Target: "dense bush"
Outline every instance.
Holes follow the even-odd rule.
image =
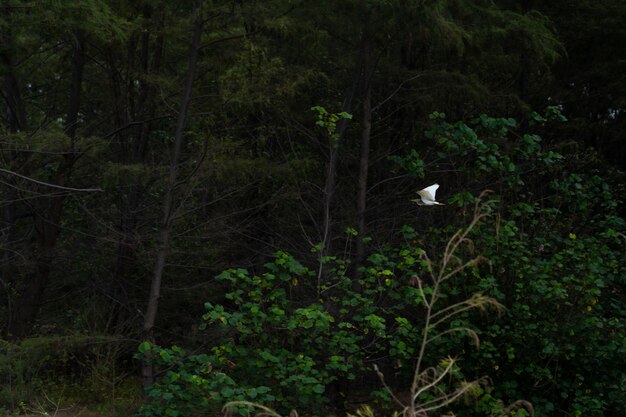
[[[434,126],[426,135],[438,147],[436,169],[452,164],[468,188],[493,184],[493,215],[470,230],[460,258],[482,254],[490,261],[459,270],[438,297],[450,307],[476,293],[494,298],[507,307],[505,316],[477,315],[467,307],[445,326],[475,330],[482,343],[479,350],[467,349],[467,339],[453,331],[431,345],[425,357],[431,364],[448,354],[460,357],[461,366],[453,371],[457,378],[477,379],[490,374],[492,384],[471,391],[475,403],[456,407],[458,415],[483,415],[504,412],[503,404],[530,400],[538,417],[554,415],[583,416],[624,415],[626,401],[623,396],[626,380],[619,367],[626,352],[624,286],[626,279],[624,220],[616,214],[620,193],[601,178],[600,171],[592,175],[577,172],[576,159],[542,148],[538,133],[516,134],[516,121],[482,116],[468,123],[447,123],[443,114],[433,114]],[[226,300],[217,304],[207,303],[202,327],[207,333],[207,348],[203,354],[187,356],[179,347],[164,349],[144,343],[141,353],[169,370],[149,391],[152,401],[141,409],[141,415],[199,415],[234,400],[247,400],[271,406],[283,412],[295,407],[306,414],[325,415],[338,410],[337,406],[362,396],[384,408],[391,406],[389,394],[371,370],[377,364],[392,392],[407,391],[423,337],[425,302],[418,284],[429,269],[424,250],[441,256],[450,233],[457,227],[453,224],[420,232],[405,225],[395,243],[371,253],[356,280],[350,274],[350,261],[340,257],[325,257],[322,271],[310,270],[285,252],[279,252],[260,275],[241,269],[227,270],[217,277],[227,287]],[[414,176],[422,176],[424,164],[417,149],[393,161]],[[463,191],[449,197],[450,209],[466,212],[477,199],[471,191]],[[533,115],[536,130],[550,119],[563,119],[558,112],[550,108],[545,116]],[[346,230],[346,246],[354,236],[354,230]],[[425,285],[424,294],[434,289]],[[528,407],[516,411],[521,416]]]
[[[444,266],[443,280],[422,283],[420,276],[431,275],[433,265],[423,250],[413,245],[415,232],[408,227],[404,229],[405,245],[370,255],[360,279],[350,279],[346,274],[348,262],[336,259],[326,259],[325,279],[316,288],[316,273],[308,269],[284,252],[278,252],[274,261],[265,265],[266,273],[254,275],[245,270],[228,270],[217,277],[228,285],[227,302],[217,305],[206,303],[203,328],[211,331],[212,348],[206,354],[186,356],[181,348],[162,349],[146,343],[140,348],[142,358],[153,358],[154,363],[171,368],[148,392],[151,402],[142,408],[141,415],[201,415],[228,402],[243,400],[269,405],[283,412],[294,408],[311,415],[327,415],[358,395],[378,399],[388,408],[391,394],[410,390],[417,357],[431,366],[422,377],[440,368],[456,378],[463,376],[452,360],[441,360],[447,353],[442,336],[458,332],[477,337],[471,329],[447,323],[448,313],[498,304],[478,294],[443,311],[436,324],[431,322],[428,334],[436,347],[435,351],[419,352],[424,334],[424,311],[429,315],[436,300],[448,298],[442,283],[457,273],[458,264]],[[385,388],[373,371],[374,367],[395,373]],[[477,384],[465,383],[461,390],[476,393]],[[425,391],[418,399],[432,399],[434,394]],[[448,379],[436,384],[439,389],[447,389]]]

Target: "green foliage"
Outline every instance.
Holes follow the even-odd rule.
[[[481,239],[483,247],[495,255],[492,266],[499,276],[488,274],[478,282],[478,286],[497,286],[508,307],[507,320],[485,329],[494,347],[483,351],[485,359],[495,366],[499,363],[497,390],[509,397],[521,394],[523,380],[545,387],[543,395],[526,396],[536,407],[538,417],[549,415],[555,407],[568,410],[573,415],[602,415],[602,409],[625,410],[626,405],[620,395],[626,385],[623,376],[614,366],[626,352],[624,317],[626,312],[613,291],[608,289],[623,287],[626,271],[623,244],[615,231],[624,230],[625,222],[621,218],[599,214],[598,206],[613,206],[616,201],[600,178],[585,178],[575,175],[576,179],[584,182],[585,187],[575,187],[580,183],[567,176],[564,181],[555,180],[551,185],[558,194],[558,203],[569,207],[565,210],[536,209],[510,213],[518,218],[502,222],[502,238],[499,242],[492,239]],[[583,210],[587,223],[566,228],[550,229],[545,227],[570,216],[578,217]]]
[[[625,221],[612,213],[620,203],[600,176],[571,172],[564,154],[543,148],[540,135],[530,132],[518,136],[516,120],[481,116],[464,123],[449,124],[440,112],[431,118],[437,125],[426,134],[437,146],[440,165],[453,164],[470,184],[501,179],[495,197],[499,201],[497,221],[479,226],[470,234],[475,246],[491,259],[490,268],[471,267],[441,299],[453,301],[465,292],[481,292],[497,298],[509,307],[503,321],[490,321],[480,333],[483,344],[463,373],[480,375],[486,370],[493,374],[494,386],[476,394],[475,412],[488,414],[507,409],[504,404],[523,398],[532,402],[539,417],[560,406],[576,415],[621,407],[622,378],[612,365],[624,354],[622,309],[608,288],[623,285],[624,259],[620,251]],[[404,243],[370,255],[360,282],[348,278],[349,263],[337,257],[325,257],[328,274],[316,299],[315,274],[288,254],[280,251],[259,276],[244,269],[230,269],[216,277],[227,288],[224,303],[206,303],[203,329],[209,333],[214,345],[209,353],[188,356],[181,348],[166,349],[142,344],[142,355],[169,371],[148,393],[154,399],[142,408],[143,415],[197,415],[219,409],[225,402],[255,402],[286,410],[293,408],[314,413],[330,410],[329,388],[339,381],[355,381],[371,373],[372,358],[387,356],[401,380],[407,381],[419,345],[422,322],[406,312],[424,308],[424,294],[431,294],[432,288],[425,286],[423,295],[415,285],[414,276],[427,270],[416,229],[407,225],[401,230]],[[465,343],[455,335],[446,341],[436,341],[431,359]],[[464,190],[449,199],[464,209],[475,204],[475,196]],[[537,126],[563,118],[553,108],[544,115],[533,114]],[[430,247],[442,241],[447,229],[431,228],[429,234]],[[465,311],[451,325],[465,327],[474,317]],[[530,382],[550,387],[542,396],[532,395]],[[567,331],[551,318],[568,317]],[[389,397],[374,387],[368,387],[373,397]],[[539,205],[535,200],[538,192],[549,193]],[[572,365],[550,368],[552,361]],[[354,229],[346,228],[347,239],[354,237]],[[579,218],[589,219],[584,225],[574,226]],[[419,159],[414,151],[404,160]],[[524,406],[514,413],[525,416]],[[539,180],[542,186],[532,191]]]
[[[285,252],[277,252],[273,261],[266,264],[263,275],[250,274],[246,269],[230,269],[215,277],[228,287],[225,304],[206,303],[201,329],[208,331],[214,341],[210,352],[188,356],[180,347],[160,348],[145,342],[140,345],[138,357],[169,370],[147,393],[153,399],[141,409],[140,415],[202,415],[225,404],[258,403],[284,411],[294,409],[320,416],[330,411],[328,392],[333,383],[352,383],[371,374],[371,366],[378,357],[389,357],[405,378],[417,378],[410,370],[425,359],[419,346],[446,335],[465,331],[475,338],[477,334],[459,322],[445,323],[449,318],[469,308],[482,308],[495,301],[478,295],[444,309],[439,317],[424,330],[421,319],[405,315],[408,311],[428,309],[427,321],[435,301],[448,298],[441,283],[458,273],[448,263],[459,244],[466,239],[464,232],[447,255],[438,279],[424,283],[416,276],[432,274],[434,266],[422,250],[411,243],[370,255],[361,278],[355,281],[347,277],[347,262],[327,256],[328,276],[321,286],[318,299],[304,298],[311,290],[315,274]],[[460,375],[453,359],[445,359],[435,366],[443,374]],[[467,382],[458,392],[470,392],[474,385]],[[431,373],[431,368],[419,370],[420,380]],[[425,387],[419,400],[427,401],[429,393]],[[374,385],[368,388],[375,391],[379,388]]]
[[[271,400],[272,396],[268,394],[269,388],[263,386],[242,388],[236,384],[234,380],[218,369],[214,369],[211,359],[207,354],[187,355],[185,351],[179,347],[174,346],[170,349],[161,348],[144,341],[139,347],[138,359],[149,359],[152,363],[168,370],[158,383],[153,385],[147,393],[151,401],[141,407],[138,413],[143,416],[194,416],[204,415],[210,411],[217,411],[221,403],[246,398],[258,398],[258,400]]]
[[[232,305],[231,310],[223,305],[206,304],[205,327],[213,328],[224,334],[211,350],[210,354],[185,359],[179,372],[183,381],[189,380],[183,370],[196,362],[219,369],[225,373],[204,371],[195,367],[193,375],[203,381],[201,387],[206,390],[202,402],[187,399],[181,412],[202,413],[209,404],[220,406],[229,401],[246,400],[269,404],[277,404],[282,408],[318,409],[328,403],[326,392],[328,384],[339,379],[354,380],[356,372],[364,369],[364,362],[367,356],[360,348],[367,340],[385,337],[386,327],[384,319],[376,314],[377,310],[372,300],[350,289],[350,281],[345,275],[345,265],[338,266],[335,291],[341,291],[332,297],[333,302],[338,302],[342,313],[336,318],[326,310],[322,299],[301,306],[291,295],[306,287],[314,274],[288,254],[279,251],[274,261],[265,265],[267,272],[260,276],[251,275],[245,270],[228,270],[216,277],[230,288],[225,297]],[[153,397],[158,390],[162,390],[164,399],[171,399],[169,392],[177,390],[172,385],[178,377],[170,376],[160,381],[150,393]],[[157,353],[162,360],[168,360],[178,352],[174,350],[161,350]],[[379,293],[392,284],[388,278],[389,283],[372,288],[368,292]],[[373,287],[375,280],[370,278],[362,282],[369,288]],[[216,389],[224,384],[232,387],[226,393]],[[175,399],[168,402],[168,407],[177,407]],[[216,390],[222,393],[218,396],[208,394]],[[352,317],[349,313],[357,310],[361,313]],[[197,398],[192,391],[189,398]]]
[[[348,120],[352,119],[352,115],[346,112],[333,113],[329,113],[324,107],[320,106],[315,106],[310,109],[318,114],[316,114],[317,118],[316,125],[322,127],[326,132],[331,142],[336,144],[336,143],[340,138],[337,132],[337,128],[338,124],[341,120]]]
[[[479,226],[472,235],[473,243],[491,260],[489,269],[468,275],[462,287],[467,291],[478,291],[494,296],[508,307],[504,320],[490,323],[481,333],[483,344],[479,351],[472,354],[476,371],[494,368],[494,394],[511,401],[522,397],[532,403],[538,416],[550,416],[557,408],[571,415],[601,415],[607,408],[620,415],[626,408],[622,395],[626,382],[615,366],[625,354],[626,342],[624,320],[626,313],[619,295],[626,282],[626,263],[623,235],[626,223],[615,211],[622,203],[623,187],[608,184],[597,169],[578,170],[570,155],[542,148],[540,135],[533,133],[517,134],[515,120],[481,116],[469,122],[449,124],[436,114],[432,119],[440,121],[426,136],[439,146],[440,165],[454,164],[460,177],[466,175],[465,187],[471,189],[474,183],[497,182],[495,198],[500,201],[497,222]],[[557,109],[549,108],[545,115],[534,114],[531,119],[543,124],[551,120],[564,121]],[[472,194],[464,190],[448,200],[462,207],[472,204]],[[428,235],[432,241],[441,233],[431,228]],[[533,392],[537,386],[543,387],[541,393]]]
[[[544,151],[540,145],[541,139],[540,135],[529,133],[521,135],[516,134],[517,121],[511,118],[493,118],[483,114],[467,123],[463,122],[449,123],[445,122],[445,115],[435,113],[431,119],[441,121],[425,133],[426,137],[436,142],[439,150],[437,154],[439,158],[451,161],[462,161],[459,171],[472,175],[473,179],[499,178],[499,182],[506,182],[507,191],[521,189],[526,185],[525,180],[527,172],[539,169],[544,170],[564,157],[556,151]],[[544,122],[555,119],[561,121],[561,116],[555,108],[549,108],[544,117],[534,113],[533,120]],[[456,196],[452,200],[467,201],[466,197]]]
[[[411,149],[408,155],[402,157],[394,155],[390,156],[389,159],[399,166],[403,171],[407,172],[410,176],[419,178],[423,178],[425,175],[425,167],[423,159],[421,159],[418,153],[415,149]]]

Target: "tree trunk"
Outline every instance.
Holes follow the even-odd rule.
[[[368,175],[371,132],[371,115],[372,117],[370,78],[372,73],[371,64],[371,44],[367,34],[364,34],[363,45],[363,82],[363,103],[362,108],[363,114],[360,160],[360,165],[358,181],[357,206],[358,228],[358,234],[356,242],[356,255],[354,268],[354,278],[360,278],[360,267],[363,262],[365,255],[365,244],[364,240],[367,232],[366,227],[366,208]]]
[[[7,113],[6,117],[9,123],[9,131],[13,133],[26,130],[26,117],[24,105],[21,95],[21,90],[19,81],[14,70],[14,62],[12,54],[13,46],[13,38],[11,30],[11,8],[6,0],[2,2],[3,19],[5,23],[0,33],[0,61],[3,67],[4,77],[4,87],[3,98],[5,102]]]
[[[131,280],[132,269],[136,262],[135,238],[134,237],[139,220],[138,209],[144,198],[146,188],[140,184],[130,186],[127,193],[120,198],[120,213],[119,228],[121,235],[118,244],[115,268],[111,284],[113,296],[117,304],[113,307],[110,322],[116,327],[116,332],[121,333],[126,319],[125,311],[131,311],[128,299],[128,284]],[[139,122],[133,132],[132,146],[127,154],[120,155],[119,160],[125,163],[138,164],[145,164],[147,141],[151,128],[149,120],[153,119],[156,113],[156,99],[157,87],[148,80],[159,73],[162,56],[164,39],[162,35],[157,36],[154,44],[150,42],[151,31],[149,25],[152,14],[149,8],[144,11],[144,16],[148,24],[144,27],[141,37],[141,58],[140,62],[142,75],[140,83],[140,91],[133,122]],[[159,17],[157,32],[161,31],[163,24],[163,19]],[[153,49],[150,60],[151,44]]]
[[[84,52],[85,36],[83,30],[79,29],[74,29],[72,32],[74,36],[74,44],[75,44],[72,61],[72,76],[71,81],[69,102],[65,127],[65,131],[68,137],[75,139],[77,127],[80,104],[82,83],[84,68]]]
[[[6,25],[0,32],[0,63],[3,68],[3,102],[1,108],[6,114],[5,118],[8,122],[8,132],[14,134],[27,129],[24,104],[22,98],[19,80],[14,70],[14,62],[12,54],[13,44],[13,39],[11,31],[11,9],[4,0],[1,8]],[[15,178],[6,178],[6,189],[3,193],[7,201],[4,205],[3,214],[3,223],[0,246],[2,250],[0,283],[8,293],[15,284],[16,272],[12,260],[19,251],[15,248],[16,234],[16,220],[18,213],[18,195]],[[7,319],[2,330],[9,331],[15,314],[12,307],[11,296],[7,295]],[[16,151],[9,151],[9,159],[12,163],[17,156]]]
[[[519,82],[520,96],[524,103],[528,104],[530,97],[530,82],[531,66],[530,53],[527,39],[524,39],[522,45],[522,50],[520,54],[520,73]],[[522,13],[527,14],[531,9],[532,5],[531,0],[522,0]]]
[[[322,248],[319,253],[319,257],[320,263],[318,271],[318,292],[320,291],[321,281],[325,274],[325,268],[322,262],[322,259],[332,253],[332,206],[334,194],[336,186],[336,174],[339,157],[339,146],[343,141],[348,124],[348,120],[342,119],[338,122],[337,135],[337,142],[329,144],[329,160],[323,195]],[[348,94],[344,100],[342,105],[341,112],[352,113],[352,103],[357,91],[362,70],[361,56],[359,56],[359,61],[355,67],[352,80],[352,84]]]
[[[159,231],[158,248],[153,274],[147,308],[144,319],[143,332],[144,340],[155,343],[154,329],[161,289],[161,284],[167,255],[169,250],[171,230],[173,222],[172,218],[174,195],[177,179],[178,167],[187,113],[191,99],[197,64],[201,36],[204,24],[201,13],[201,7],[197,6],[189,62],[187,78],[178,116],[171,158],[167,185],[163,202],[163,216]],[[154,369],[147,359],[143,361],[142,368],[142,375],[144,388],[150,387],[154,380]]]
[[[65,196],[61,195],[45,200],[39,214],[39,254],[36,261],[36,270],[28,278],[25,286],[20,296],[15,316],[8,329],[10,336],[14,338],[23,338],[28,334],[39,311],[40,304],[49,280],[55,255],[55,247],[60,234]],[[65,127],[65,131],[73,143],[76,135],[84,66],[84,47],[85,43],[84,34],[81,29],[75,29],[73,33],[74,37],[74,48],[72,60],[72,75]],[[63,160],[58,170],[54,183],[61,186],[65,185],[70,177],[76,158],[74,153],[63,154]]]

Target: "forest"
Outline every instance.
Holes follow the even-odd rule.
[[[626,2],[610,0],[135,0],[1,0],[0,11],[0,416],[169,417],[234,416],[297,417],[626,417]]]

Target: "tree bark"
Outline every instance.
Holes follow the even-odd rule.
[[[197,6],[192,39],[187,78],[178,116],[172,152],[167,185],[163,201],[163,216],[159,231],[158,248],[149,295],[147,308],[144,319],[143,332],[144,340],[154,343],[155,339],[154,330],[159,300],[161,293],[161,284],[166,260],[170,245],[170,240],[173,221],[173,203],[178,171],[178,165],[180,157],[187,112],[190,104],[197,65],[200,41],[204,23],[201,13],[201,7]],[[154,380],[154,369],[147,359],[143,361],[142,368],[142,375],[144,388],[150,387]]]

